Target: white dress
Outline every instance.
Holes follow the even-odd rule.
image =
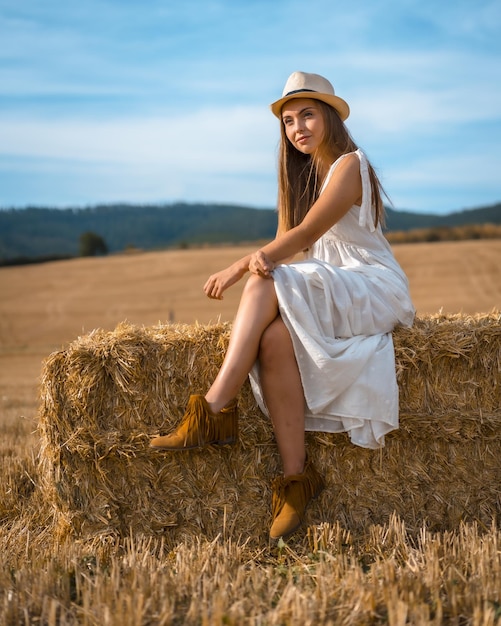
[[[410,296],[408,282],[379,226],[375,227],[367,159],[361,150],[356,153],[360,160],[363,196],[361,206],[355,205],[313,245],[307,254],[306,260],[277,266],[272,272],[281,316],[291,335],[305,395],[305,430],[336,433],[347,432],[354,444],[367,448],[377,448],[383,445],[385,434],[398,427],[398,393],[392,332],[396,325],[412,326],[415,312]],[[250,380],[255,399],[264,413],[268,414],[259,379],[259,361],[250,372]],[[340,161],[347,155],[342,155],[330,168],[322,192]]]

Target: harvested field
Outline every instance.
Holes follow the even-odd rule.
[[[71,261],[30,267],[0,269],[0,459],[0,624],[23,624],[115,626],[229,624],[237,626],[345,624],[501,624],[501,571],[499,411],[499,316],[485,314],[501,305],[501,247],[497,241],[396,246],[396,253],[409,277],[420,320],[414,328],[395,332],[402,411],[401,427],[382,452],[352,450],[341,436],[312,435],[309,442],[328,471],[328,491],[308,512],[307,526],[286,543],[270,547],[265,539],[269,512],[268,479],[279,467],[269,426],[255,410],[248,388],[243,391],[240,443],[233,449],[189,453],[189,462],[153,457],[144,445],[152,433],[168,428],[180,416],[188,389],[172,361],[192,363],[194,351],[202,366],[191,371],[191,382],[203,385],[224,349],[227,328],[217,322],[232,319],[240,287],[221,302],[208,302],[199,291],[207,274],[223,266],[245,249],[195,250]],[[42,398],[43,461],[39,465],[40,436],[36,429],[38,379],[44,359]],[[96,388],[115,392],[101,397],[81,382],[93,376]],[[198,497],[209,474],[211,491],[200,501]],[[202,355],[191,338],[207,339]],[[187,510],[175,509],[170,498],[181,498]],[[138,367],[152,378],[146,385],[138,376]],[[191,324],[214,322],[211,330]],[[169,319],[191,325],[170,326]],[[252,497],[259,502],[259,508],[249,506]],[[66,411],[68,419],[53,419]],[[449,315],[485,313],[470,317]]]

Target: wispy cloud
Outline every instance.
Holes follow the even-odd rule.
[[[219,200],[271,207],[275,200],[275,151],[279,130],[266,105],[278,96],[288,74],[295,69],[318,72],[331,78],[339,94],[349,100],[352,111],[348,126],[394,189],[388,189],[398,203],[408,208],[441,211],[469,205],[501,200],[500,161],[496,148],[501,140],[501,43],[497,32],[501,17],[499,0],[479,0],[472,11],[471,1],[398,0],[361,0],[356,6],[334,5],[331,0],[291,0],[235,2],[228,0],[189,0],[177,3],[106,0],[71,3],[3,0],[0,10],[0,205],[23,205],[37,197],[48,203],[89,202],[112,199],[121,181],[120,200],[194,199]]]
[[[262,111],[249,107],[220,108],[215,110],[205,109],[186,115],[171,112],[164,117],[133,118],[119,118],[111,120],[65,119],[44,121],[11,117],[0,123],[0,131],[4,151],[17,157],[62,158],[86,161],[124,163],[134,164],[139,162],[151,165],[158,161],[177,167],[189,164],[210,171],[220,167],[230,171],[261,171],[270,166],[270,146],[278,136],[276,123],[269,115],[263,116]]]

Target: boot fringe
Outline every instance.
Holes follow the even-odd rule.
[[[211,413],[207,404],[208,413],[212,416],[212,420],[210,420],[213,426],[215,442],[219,445],[234,444],[238,438],[238,416],[237,401],[234,400],[221,410],[219,415],[215,415]]]
[[[296,512],[299,522],[298,527],[303,521],[306,509],[310,501],[318,496],[325,486],[323,478],[315,468],[311,462],[307,459],[303,473],[286,477],[280,476],[273,481],[272,487],[273,491],[272,496],[272,517],[273,523],[279,517],[287,502]],[[297,527],[290,529],[288,534],[292,533]]]
[[[216,414],[213,413],[203,395],[191,395],[182,421],[173,433],[164,437],[157,437],[151,442],[152,446],[158,449],[181,450],[201,447],[205,445],[227,445],[235,443],[238,437],[238,411],[236,399]]]

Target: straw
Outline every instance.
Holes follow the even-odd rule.
[[[237,446],[178,452],[159,452],[149,448],[150,437],[172,430],[180,420],[190,393],[205,393],[223,360],[231,325],[161,325],[144,328],[121,323],[113,332],[96,330],[46,358],[42,371],[39,428],[42,440],[39,467],[44,498],[53,505],[58,521],[80,536],[168,533],[172,540],[203,535],[211,539],[223,531],[237,538],[263,540],[267,535],[271,505],[270,482],[281,469],[270,423],[257,407],[247,382],[240,395],[240,434]],[[307,433],[308,452],[326,478],[327,488],[308,512],[309,523],[338,522],[353,530],[387,522],[390,515],[396,512],[410,529],[426,525],[440,531],[455,527],[461,521],[476,521],[487,526],[501,511],[501,390],[501,343],[500,314],[496,312],[472,317],[439,315],[419,318],[411,329],[398,328],[394,333],[397,374],[400,389],[401,429],[387,436],[385,448],[377,452],[354,447],[344,434]]]

